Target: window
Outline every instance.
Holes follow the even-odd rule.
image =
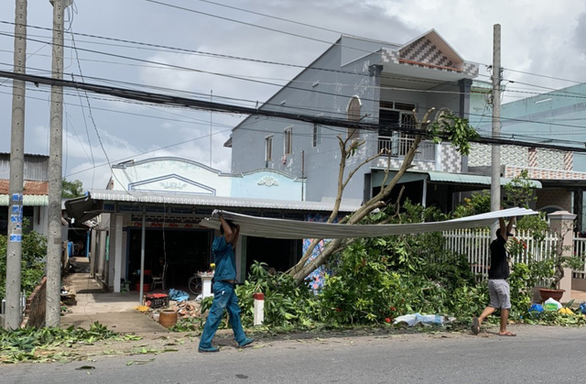
[[[314,123],[313,126],[312,143],[312,147],[316,148],[321,142],[322,138],[321,137],[321,129],[318,124]]]
[[[290,127],[284,130],[284,154],[287,155],[292,153],[292,127]]]
[[[272,160],[272,150],[273,140],[273,136],[269,136],[265,138],[265,161],[269,161]]]
[[[361,99],[357,96],[353,96],[349,102],[347,108],[347,115],[348,121],[353,122],[360,122],[361,118]],[[347,128],[347,136],[349,140],[353,140],[358,139],[359,134],[357,128]]]
[[[389,101],[381,101],[379,112],[379,124],[382,126],[379,131],[379,150],[383,149],[390,152],[394,156],[402,156],[406,155],[414,139],[414,135],[406,132],[394,131],[399,128],[415,128],[415,122],[412,111],[417,107],[413,104]]]
[[[385,101],[380,101],[379,118],[379,124],[385,126],[383,129],[389,133],[395,129],[401,127],[410,128],[414,128],[414,123],[412,111],[417,107],[413,104]],[[387,136],[391,135],[385,134]]]

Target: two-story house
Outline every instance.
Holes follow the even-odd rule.
[[[583,231],[586,220],[584,216],[583,203],[586,184],[586,157],[583,151],[559,150],[553,148],[521,147],[509,146],[501,146],[501,172],[504,177],[511,178],[526,170],[529,178],[539,181],[543,188],[535,190],[537,199],[535,208],[549,213],[559,210],[564,210],[577,214],[577,229]],[[586,83],[506,103],[501,106],[501,137],[554,146],[574,147],[579,143],[586,143],[586,135],[580,123],[586,116],[586,103],[584,99],[586,92]],[[472,86],[472,93],[470,105],[470,122],[482,136],[490,136],[492,129],[491,115],[492,111],[489,94],[492,85],[475,81]],[[468,172],[483,175],[490,175],[491,159],[491,146],[474,143],[467,163]]]
[[[250,116],[233,129],[231,136],[225,145],[232,148],[232,172],[237,173],[261,169],[273,169],[283,171],[305,180],[305,196],[308,201],[330,202],[336,197],[340,152],[338,138],[352,136],[365,142],[350,160],[347,169],[378,153],[384,154],[361,168],[347,185],[343,201],[357,205],[374,195],[381,185],[390,154],[391,171],[399,168],[413,138],[412,134],[401,132],[396,129],[415,127],[414,110],[420,119],[429,108],[448,108],[453,114],[466,117],[469,109],[470,86],[478,71],[477,64],[466,62],[436,31],[432,30],[403,45],[347,36],[343,36],[305,69],[268,100],[260,109],[288,112],[383,125],[379,130],[356,130],[275,118],[268,119]],[[436,144],[423,141],[409,173],[400,180],[406,189],[403,195],[415,202],[450,210],[459,191],[490,185],[490,178],[476,175],[459,175],[464,164],[463,159],[449,143]]]

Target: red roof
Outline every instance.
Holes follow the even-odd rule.
[[[26,195],[48,195],[48,181],[26,181],[25,179],[23,194]],[[9,194],[9,180],[0,179],[0,194]]]

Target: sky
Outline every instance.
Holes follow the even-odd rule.
[[[432,29],[436,30],[462,58],[480,65],[479,80],[489,81],[493,50],[493,25],[501,24],[501,59],[505,89],[503,101],[511,101],[586,82],[586,1],[566,0],[554,3],[543,0],[517,0],[482,2],[467,0],[364,0],[360,2],[345,0],[111,0],[89,1],[75,0],[65,13],[64,79],[252,107],[265,101],[333,44],[342,33],[399,44],[407,43]],[[84,190],[105,188],[110,176],[109,166],[128,160],[138,160],[160,156],[177,156],[200,162],[224,172],[230,172],[231,152],[223,146],[232,130],[245,116],[224,113],[173,108],[134,102],[68,89],[64,93],[63,144],[63,174],[66,179],[83,181]],[[27,74],[50,76],[53,9],[48,0],[28,0]],[[25,153],[49,155],[50,88],[28,84],[26,94],[25,131]],[[0,0],[0,70],[13,71],[15,0]],[[10,152],[12,96],[12,80],[0,78],[0,152]]]

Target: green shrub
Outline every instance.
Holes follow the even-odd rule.
[[[40,234],[34,231],[26,231],[23,235],[21,258],[22,263],[21,270],[21,286],[27,295],[31,293],[44,275],[45,273],[45,264],[47,244],[46,236]],[[5,297],[6,281],[7,245],[7,237],[0,234],[0,297]],[[25,221],[24,226],[28,225]]]

